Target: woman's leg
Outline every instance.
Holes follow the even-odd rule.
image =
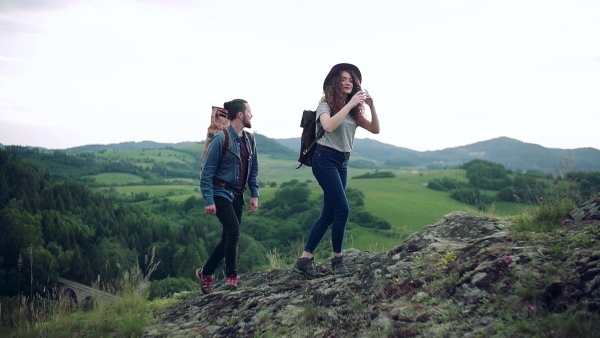
[[[312,169],[313,173],[323,190],[324,196],[322,213],[311,229],[302,257],[310,258],[323,237],[329,226],[332,226],[332,239],[334,252],[341,253],[345,230],[349,212],[349,207],[345,193],[345,189],[347,178],[347,160],[349,159],[342,154],[321,148],[318,148],[315,152]]]

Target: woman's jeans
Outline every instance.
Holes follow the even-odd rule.
[[[345,191],[347,180],[347,167],[349,155],[337,151],[326,147],[318,146],[313,156],[312,163],[312,171],[323,191],[324,196],[322,213],[312,227],[304,250],[310,253],[314,253],[314,251],[330,225],[332,229],[332,244],[334,253],[341,253],[349,211],[349,207]]]
[[[203,267],[202,274],[208,276],[212,275],[222,260],[225,259],[225,270],[226,276],[237,276],[237,263],[238,245],[240,237],[240,225],[242,218],[243,196],[235,195],[233,203],[223,197],[217,196],[214,197],[215,205],[217,210],[216,215],[223,227],[223,231],[221,240],[214,249],[211,255]]]

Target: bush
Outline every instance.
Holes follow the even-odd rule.
[[[149,300],[160,298],[170,297],[174,294],[179,293],[183,291],[191,291],[198,286],[197,285],[196,281],[189,278],[179,278],[170,277],[160,280],[154,281],[150,284],[149,293]]]
[[[450,190],[439,182],[441,180],[437,179],[434,179],[429,181],[427,187],[430,189],[441,191],[447,191]]]
[[[465,187],[461,188],[457,188],[451,195],[451,198],[462,202],[471,205],[478,205],[480,202],[480,191],[476,188]]]

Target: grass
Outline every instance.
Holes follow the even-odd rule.
[[[537,207],[524,209],[522,213],[516,215],[511,218],[513,222],[513,230],[520,232],[530,231],[531,232],[546,232],[555,230],[560,228],[561,222],[569,212],[574,209],[578,201],[574,198],[567,197],[563,198],[557,197],[554,199],[540,203]]]
[[[395,177],[375,179],[351,179],[373,170],[349,168],[348,187],[360,190],[364,195],[365,210],[389,222],[392,227],[392,231],[387,231],[355,227],[347,231],[345,247],[353,247],[360,250],[377,251],[385,251],[395,246],[410,233],[419,230],[424,226],[432,223],[447,214],[457,210],[478,214],[476,208],[453,199],[446,193],[427,188],[427,183],[434,178],[452,177],[464,181],[464,170],[413,171],[401,170],[394,170]],[[260,204],[273,199],[280,183],[295,179],[308,182],[311,193],[310,199],[318,199],[322,194],[322,190],[312,175],[310,168],[295,169],[289,161],[266,159],[261,157],[261,170],[259,179],[266,185],[260,189]],[[187,184],[157,185],[138,185],[116,186],[108,188],[95,188],[94,190],[114,195],[126,200],[143,193],[147,193],[149,199],[166,198],[175,202],[183,202],[191,196],[201,198],[197,180],[183,179],[173,179]],[[522,212],[527,207],[513,203],[500,202],[495,204],[494,216],[514,215]],[[268,182],[277,183],[272,187]]]
[[[420,229],[424,226],[432,223],[447,213],[459,210],[476,214],[476,209],[463,203],[450,198],[444,193],[427,188],[427,182],[434,178],[439,178],[447,176],[464,175],[464,171],[451,170],[433,171],[421,174],[415,173],[397,172],[395,178],[373,179],[352,179],[348,180],[348,186],[360,190],[365,195],[365,210],[386,220],[391,224],[393,229],[403,231],[413,232]]]
[[[85,179],[93,178],[97,184],[106,185],[117,185],[141,183],[144,179],[136,175],[124,173],[104,173],[96,175],[88,176],[81,177]]]
[[[151,160],[158,162],[193,163],[194,159],[192,155],[173,149],[152,149],[148,150],[131,150],[125,151],[117,150],[113,150],[101,152],[95,152],[95,157],[102,158],[109,160],[122,159],[126,159],[138,162],[141,162]]]
[[[442,192],[426,188],[429,180],[447,177],[466,182],[465,171],[460,169],[424,171],[392,170],[395,176],[391,178],[365,179],[355,179],[351,178],[373,171],[372,169],[349,168],[348,187],[360,190],[364,195],[364,207],[366,211],[387,221],[392,227],[391,231],[352,227],[347,230],[344,247],[370,251],[383,251],[391,249],[410,233],[420,230],[424,226],[432,223],[447,214],[456,211],[463,211],[473,214],[483,214],[474,207],[450,198],[448,192]],[[310,168],[295,169],[295,163],[288,160],[278,160],[259,155],[260,169],[260,181],[265,185],[260,190],[260,204],[273,199],[281,183],[294,179],[308,183],[312,199],[318,199],[322,194],[322,190],[314,178]],[[554,207],[546,208],[544,204],[496,202],[485,214],[494,217],[514,217],[516,226],[526,227],[530,230],[550,230],[557,225],[554,221],[568,209],[574,207],[574,203],[562,201],[563,205],[557,211]],[[197,179],[173,178],[174,184],[166,185],[127,185],[93,189],[126,200],[133,200],[136,196],[147,193],[147,199],[166,198],[175,202],[183,202],[191,197],[201,198]],[[96,176],[97,180],[101,178],[107,183],[121,184],[134,182],[138,178],[133,175],[109,173]],[[170,150],[162,149],[161,157],[168,156]],[[482,191],[484,195],[493,196],[495,191]],[[159,150],[141,152],[148,155]],[[581,237],[576,242],[585,242],[586,238]],[[531,213],[538,213],[533,219]],[[139,202],[144,205],[150,202]]]
[[[572,202],[563,201],[559,211],[552,207],[548,208],[543,204],[496,202],[484,213],[478,211],[476,207],[451,198],[449,192],[438,191],[427,188],[429,180],[449,177],[458,181],[466,182],[465,171],[460,169],[442,170],[391,170],[396,177],[371,179],[352,179],[374,170],[349,168],[347,187],[361,190],[364,196],[364,210],[389,222],[392,227],[391,231],[364,228],[359,226],[351,227],[347,230],[344,247],[368,251],[386,251],[398,245],[407,235],[435,222],[446,214],[456,211],[464,211],[469,213],[501,218],[512,217],[517,227],[521,226],[532,231],[549,231],[556,227],[555,218],[565,214],[566,210],[575,206]],[[127,201],[136,201],[143,205],[150,205],[156,198],[182,203],[190,197],[201,198],[197,179],[186,178],[172,178],[173,185],[130,185],[140,180],[137,176],[124,174],[109,173],[97,175],[96,179],[115,186],[94,189]],[[295,162],[273,159],[259,154],[260,172],[259,179],[264,186],[260,190],[260,201],[259,205],[274,198],[280,184],[293,179],[308,183],[311,194],[309,198],[314,200],[322,197],[322,190],[314,178],[310,168],[295,169]],[[176,155],[168,156],[171,150],[162,149],[160,158],[164,161]],[[574,243],[587,243],[587,237],[574,238]],[[140,152],[146,156],[153,154],[158,157],[158,150]],[[493,197],[496,191],[482,191],[482,195]],[[185,158],[184,153],[178,153],[180,158]],[[533,218],[532,213],[539,214]],[[115,157],[118,152],[110,155]],[[123,151],[122,156],[128,155]]]
[[[107,194],[116,194],[121,197],[126,197],[138,194],[148,193],[150,199],[156,198],[180,196],[185,195],[185,198],[178,198],[183,201],[193,195],[197,197],[200,197],[199,187],[191,185],[140,185],[136,186],[124,186],[105,188],[91,188],[95,191]]]
[[[146,327],[153,319],[152,314],[154,310],[165,307],[176,302],[176,299],[159,299],[152,301],[147,301],[147,289],[139,287],[147,283],[159,263],[154,263],[154,251],[150,258],[146,256],[146,264],[145,271],[136,265],[125,271],[121,279],[113,284],[122,286],[116,293],[121,299],[116,302],[96,302],[94,307],[87,309],[81,307],[73,307],[71,301],[58,300],[55,292],[49,292],[47,297],[38,296],[30,301],[23,299],[18,310],[11,314],[13,321],[12,327],[5,332],[7,337],[55,337],[59,338],[80,337],[102,338],[107,336],[124,337],[138,337],[142,335]]]
[[[355,248],[362,251],[381,252],[386,251],[398,245],[406,236],[408,232],[382,230],[357,227],[346,231],[346,235],[344,243],[344,248]],[[330,236],[329,232],[326,236]]]
[[[311,302],[304,303],[304,307],[302,315],[302,321],[305,323],[310,323],[316,321],[320,311],[319,306]]]
[[[267,254],[267,258],[269,262],[269,266],[272,268],[281,268],[287,265],[284,258],[281,257],[281,253],[279,252],[277,248],[276,247],[273,251],[269,251]]]

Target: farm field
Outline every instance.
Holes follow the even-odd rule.
[[[362,191],[365,196],[365,210],[386,220],[391,224],[393,229],[405,233],[410,233],[420,229],[424,226],[432,223],[444,215],[457,210],[473,213],[478,213],[473,207],[450,198],[448,194],[427,188],[427,182],[431,179],[447,176],[454,177],[458,172],[453,170],[419,173],[396,173],[396,177],[392,178],[362,179],[349,179],[348,186]]]
[[[84,176],[83,178],[86,179],[92,178],[95,179],[95,183],[103,185],[119,185],[140,183],[144,180],[142,178],[136,175],[124,173],[102,173],[97,175]]]
[[[181,197],[181,202],[193,195],[200,196],[199,187],[191,185],[132,185],[128,186],[94,188],[92,189],[95,191],[106,193],[116,193],[125,196],[139,194],[148,193],[150,198],[177,197]]]
[[[391,224],[392,229],[387,231],[358,227],[348,228],[345,247],[353,247],[363,250],[380,251],[389,249],[397,245],[409,234],[419,230],[424,226],[432,223],[447,214],[456,211],[463,211],[473,214],[482,214],[475,207],[450,198],[450,193],[438,191],[427,188],[428,182],[433,179],[449,178],[460,181],[467,182],[465,170],[458,169],[442,170],[386,170],[394,173],[395,177],[358,179],[354,177],[369,173],[374,174],[376,170],[368,169],[349,168],[347,187],[360,190],[364,196],[364,209],[374,215],[383,218]],[[120,196],[125,199],[134,199],[136,195],[147,193],[150,199],[163,198],[182,203],[192,196],[201,198],[198,179],[184,178],[170,178],[165,181],[173,184],[161,185],[137,185],[143,180],[135,175],[111,173],[107,173],[94,176],[97,182],[111,187],[94,189],[105,193]],[[307,182],[312,194],[310,198],[319,199],[322,192],[309,167],[296,168],[296,161],[272,159],[268,156],[259,155],[260,174],[259,179],[263,186],[260,190],[260,204],[273,198],[281,183],[295,179],[301,182]],[[159,154],[159,150],[152,150],[114,153],[110,156],[120,155],[122,159],[137,154],[138,158],[151,158],[157,161],[176,160],[193,161],[192,156],[187,153],[169,149],[161,149]],[[522,213],[529,207],[525,204],[519,204],[503,202],[496,202],[486,216],[501,217]],[[200,145],[190,145],[188,150],[201,151]],[[484,195],[492,196],[497,192],[491,191],[481,191]],[[139,202],[143,205],[149,202]]]
[[[447,213],[460,210],[472,213],[478,213],[473,207],[452,199],[445,193],[433,190],[427,188],[427,183],[431,178],[451,177],[464,178],[464,171],[459,170],[429,171],[422,173],[413,173],[397,170],[395,178],[359,179],[348,179],[348,186],[359,190],[365,195],[365,209],[370,212],[390,222],[394,230],[404,232],[412,232],[432,223]],[[102,192],[110,192],[128,196],[135,194],[148,193],[151,198],[168,198],[174,201],[182,202],[191,196],[201,197],[197,180],[189,179],[177,180],[186,184],[158,185],[126,185],[95,189]],[[261,188],[261,195],[260,202],[264,202],[274,197],[280,183],[295,179],[307,182],[312,193],[311,198],[319,198],[321,191],[309,168],[281,170],[287,164],[281,163],[277,167],[276,162],[290,162],[272,160],[261,163],[261,181],[266,180],[262,166],[263,164],[281,168],[277,171],[277,186],[273,187],[267,186]],[[123,184],[131,184],[140,178],[134,175],[126,176],[114,174],[101,174],[105,182],[119,182]],[[350,168],[348,176],[352,177],[374,171]],[[114,180],[110,179],[111,175],[115,175]]]
[[[134,161],[140,161],[153,160],[157,162],[167,162],[186,163],[190,163],[194,160],[193,156],[187,153],[179,151],[175,149],[164,149],[132,150],[125,151],[123,150],[110,150],[98,152],[95,153],[96,157],[110,160],[123,159],[128,159]]]
[[[426,187],[430,180],[447,177],[459,181],[467,182],[465,170],[458,169],[444,170],[391,170],[395,176],[390,178],[374,178],[360,179],[354,177],[368,173],[374,174],[376,170],[349,168],[348,187],[360,190],[364,196],[364,210],[387,221],[393,226],[391,230],[381,230],[358,227],[350,227],[346,234],[345,247],[371,251],[385,251],[397,246],[409,234],[419,230],[424,226],[433,223],[445,215],[454,211],[463,211],[473,214],[482,214],[474,207],[450,198],[450,193],[430,189]],[[148,194],[149,200],[167,198],[172,201],[182,203],[192,196],[201,198],[198,179],[184,178],[170,178],[164,181],[172,184],[156,185],[141,185],[142,178],[135,175],[116,173],[105,173],[95,176],[96,182],[108,186],[101,188],[93,188],[98,191],[125,199],[134,200],[136,195]],[[313,199],[319,199],[322,192],[309,167],[295,168],[297,164],[293,161],[272,159],[267,156],[259,156],[260,172],[259,179],[263,185],[260,190],[260,205],[273,198],[281,183],[295,179],[302,182],[307,182]],[[497,202],[486,216],[501,217],[522,213],[529,207],[524,204]],[[493,196],[495,191],[482,191],[482,194]],[[145,205],[151,201],[139,201],[140,205]],[[160,157],[164,162],[165,148]],[[172,154],[171,158],[183,158]]]

